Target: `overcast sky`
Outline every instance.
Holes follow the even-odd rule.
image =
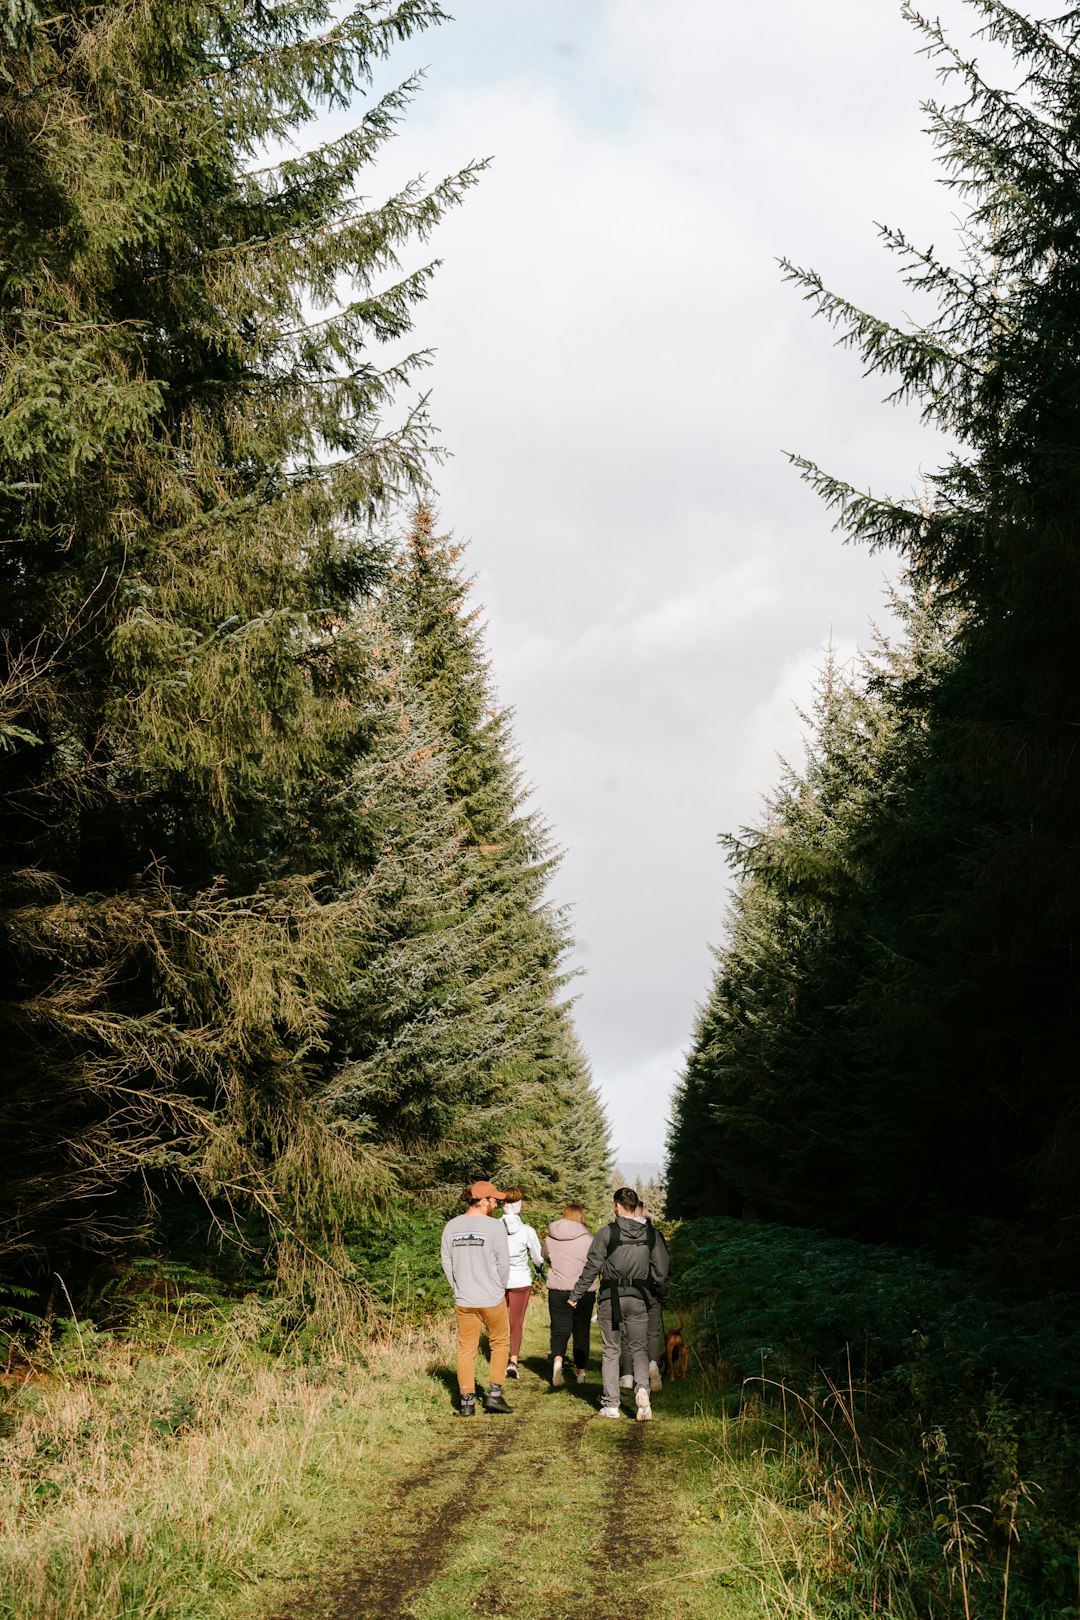
[[[394,72],[426,64],[428,83],[404,125],[386,175],[447,172],[471,157],[494,156],[493,169],[436,236],[443,265],[418,324],[420,341],[435,345],[431,411],[453,456],[438,476],[441,523],[469,543],[501,698],[512,706],[528,777],[565,853],[554,897],[572,905],[581,968],[576,1018],[624,1158],[661,1158],[671,1093],[722,935],[727,874],[716,836],[753,820],[777,773],[776,754],[800,757],[798,714],[830,636],[845,657],[867,639],[892,561],[846,547],[782,453],[793,449],[874,490],[905,494],[935,465],[939,449],[914,415],[880,405],[884,392],[780,278],[777,255],[820,269],[829,286],[891,317],[913,307],[874,231],[878,220],[951,252],[956,202],[940,184],[919,104],[937,85],[896,0],[773,0],[762,7],[711,0],[458,0],[456,21],[400,50]],[[971,22],[964,0],[940,0],[943,21]]]

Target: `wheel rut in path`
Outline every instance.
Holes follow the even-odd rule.
[[[597,1568],[603,1572],[588,1612],[589,1620],[623,1620],[627,1613],[642,1613],[638,1589],[664,1539],[664,1504],[647,1489],[651,1481],[642,1478],[645,1461],[652,1451],[643,1426],[636,1423],[625,1431],[625,1439],[621,1440],[617,1474],[613,1474],[602,1534],[597,1544]]]
[[[528,1430],[522,1436],[522,1450],[527,1454],[523,1459],[533,1486],[538,1506],[558,1514],[565,1487],[563,1472],[580,1455],[585,1434],[596,1416],[591,1405],[570,1421],[559,1425],[559,1451],[554,1458],[549,1451],[538,1457],[528,1444]],[[479,1616],[514,1616],[516,1620],[523,1620],[534,1612],[514,1578],[519,1572],[516,1567],[505,1567],[481,1585],[472,1598],[469,1612]],[[586,1614],[592,1620],[593,1610],[577,1608],[573,1612],[580,1617]],[[546,1620],[561,1620],[561,1612],[549,1610]],[[577,1598],[585,1598],[587,1593],[579,1593]]]
[[[409,1602],[428,1586],[454,1547],[453,1533],[466,1514],[475,1492],[476,1478],[504,1458],[519,1437],[519,1424],[514,1422],[447,1449],[397,1481],[385,1504],[381,1522],[391,1530],[347,1569],[298,1593],[274,1613],[270,1620],[386,1620],[401,1620]],[[442,1461],[458,1463],[467,1448],[470,1466],[460,1487],[444,1499],[423,1500],[439,1477]]]
[[[644,1501],[640,1477],[646,1441],[644,1426],[635,1423],[628,1434],[618,1480],[613,1480],[611,1504],[607,1513],[600,1554],[612,1576],[639,1576],[657,1551],[659,1538],[655,1532],[656,1520],[655,1505]]]
[[[286,1597],[279,1596],[267,1620],[405,1620],[420,1613],[443,1620],[504,1616],[527,1620],[621,1620],[629,1610],[645,1620],[661,1615],[654,1571],[670,1565],[681,1536],[667,1485],[679,1443],[666,1424],[597,1422],[594,1390],[551,1391],[546,1378],[546,1357],[533,1356],[524,1361],[522,1382],[514,1390],[514,1415],[457,1419],[429,1436],[427,1457],[390,1481],[377,1469],[367,1483],[358,1475],[358,1528],[327,1570],[299,1582]],[[376,1477],[383,1478],[381,1499],[371,1495]]]

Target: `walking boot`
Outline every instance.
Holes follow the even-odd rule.
[[[460,1415],[463,1417],[470,1417],[474,1416],[476,1411],[475,1398],[475,1394],[463,1394],[460,1398]]]
[[[489,1412],[510,1414],[513,1410],[504,1399],[501,1385],[493,1384],[487,1393],[484,1403],[484,1410]]]

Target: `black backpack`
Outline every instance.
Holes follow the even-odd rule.
[[[654,1296],[653,1277],[653,1256],[658,1235],[650,1220],[646,1220],[643,1240],[647,1245],[649,1258],[648,1279],[621,1283],[619,1279],[608,1274],[605,1266],[605,1275],[599,1289],[600,1297],[607,1297],[611,1300],[612,1316],[612,1328],[617,1330],[621,1324],[620,1291],[633,1292],[642,1298],[647,1308],[653,1303]],[[617,1218],[610,1223],[606,1257],[608,1261],[619,1247],[638,1247],[637,1242],[630,1243],[623,1233]]]

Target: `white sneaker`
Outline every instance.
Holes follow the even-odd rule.
[[[663,1388],[662,1378],[656,1361],[649,1361],[649,1388],[651,1393],[659,1393]]]
[[[634,1385],[632,1374],[626,1374],[619,1377],[619,1387],[623,1389],[633,1389]]]
[[[638,1422],[649,1421],[652,1417],[652,1413],[649,1395],[649,1391],[641,1386],[636,1392],[636,1397],[637,1412],[636,1417]]]
[[[621,1417],[621,1412],[618,1407],[602,1405],[599,1410],[597,1415],[601,1418],[610,1418],[617,1419]]]
[[[557,1388],[562,1387],[564,1382],[563,1371],[563,1363],[561,1358],[557,1358],[554,1362],[553,1366],[551,1383],[553,1388]]]
[[[586,1382],[586,1373],[584,1369],[575,1369],[575,1375],[576,1381],[578,1385],[584,1385]]]

